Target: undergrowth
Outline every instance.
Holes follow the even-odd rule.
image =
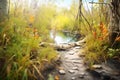
[[[117,49],[112,48],[109,44],[108,28],[102,21],[99,25],[93,26],[91,30],[90,31],[88,27],[87,29],[89,30],[84,29],[86,28],[82,29],[83,33],[86,37],[85,40],[86,38],[85,50],[85,60],[88,61],[89,64],[87,65],[91,66],[96,63],[105,62],[106,62],[107,59],[111,58],[115,58],[119,59],[120,54],[119,53],[120,49],[119,48]],[[118,38],[117,36],[115,41],[120,41],[118,40],[119,36]]]
[[[42,80],[44,80],[43,74],[40,72],[44,69],[44,65],[43,62],[46,61],[48,61],[45,63],[51,63],[51,59],[52,61],[56,56],[57,55],[55,51],[54,51],[52,47],[45,47],[43,48],[39,46],[40,45],[38,44],[46,39],[49,43],[50,39],[49,37],[46,37],[50,34],[46,35],[45,39],[42,36],[48,32],[48,29],[45,30],[47,31],[43,31],[45,26],[43,26],[42,25],[41,30],[39,29],[39,25],[36,24],[34,19],[35,19],[34,15],[23,16],[22,13],[19,13],[19,15],[18,15],[13,16],[12,14],[9,20],[7,19],[4,21],[0,23],[0,71],[0,80],[37,80],[38,78]],[[41,24],[43,24],[42,22]],[[34,25],[36,26],[33,26]],[[43,27],[43,30],[42,28]]]
[[[94,63],[98,63],[102,61],[105,61],[107,59],[108,55],[107,56],[108,42],[108,31],[106,25],[101,22],[100,24],[93,27],[92,26],[92,30],[87,29],[90,31],[85,31],[85,27],[83,30],[84,35],[86,35],[85,53],[87,54],[85,54],[85,58],[88,62],[89,60],[90,66],[94,64]]]

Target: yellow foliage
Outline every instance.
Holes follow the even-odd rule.
[[[71,27],[68,25],[72,24],[70,22],[70,20],[67,16],[61,15],[58,16],[53,20],[52,25],[52,29],[62,30],[63,29],[68,26]]]
[[[26,27],[25,29],[28,33],[30,31],[30,27]]]
[[[33,23],[35,18],[34,17],[33,15],[30,15],[29,20],[30,23]]]

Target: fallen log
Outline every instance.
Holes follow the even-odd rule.
[[[54,43],[40,42],[39,46],[44,47],[50,46],[57,50],[66,50],[73,47],[78,46],[82,46],[83,44],[84,42],[85,44],[85,39],[75,42],[67,43],[56,44]]]

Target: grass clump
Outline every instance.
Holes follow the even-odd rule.
[[[97,25],[92,28],[92,30],[89,30],[87,33],[86,30],[84,34],[86,35],[86,44],[85,48],[86,54],[85,56],[86,60],[90,62],[90,66],[91,65],[95,63],[98,63],[102,61],[105,61],[106,60],[108,56],[107,57],[108,42],[108,34],[107,27],[102,23],[99,24],[101,25]]]

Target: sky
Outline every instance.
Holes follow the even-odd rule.
[[[64,7],[68,9],[69,9],[71,4],[72,4],[73,0],[56,0],[56,5],[59,7]],[[91,1],[97,2],[99,0],[83,0],[83,4],[85,8],[86,9],[90,8],[89,9],[91,8],[91,4],[88,2],[93,2]],[[79,0],[74,0],[77,2],[79,2]]]

